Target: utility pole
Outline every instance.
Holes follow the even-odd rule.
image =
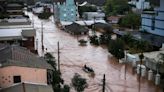
[[[102,92],[105,92],[105,84],[106,86],[105,81],[106,81],[105,74],[103,76],[103,87]]]
[[[60,72],[60,53],[59,42],[57,43],[58,47],[58,69]]]
[[[54,19],[53,19],[55,23],[55,10],[54,7],[55,9],[54,4],[53,0],[52,0],[53,12],[53,17]]]
[[[94,37],[96,34],[95,30],[95,26],[96,20],[95,22],[95,17],[94,15],[94,20],[93,29],[93,33]]]
[[[44,56],[44,50],[43,37],[43,22],[41,22],[41,38],[42,50]]]
[[[125,77],[124,75],[126,81],[126,76],[127,64],[126,66],[127,62],[127,52],[125,50]]]

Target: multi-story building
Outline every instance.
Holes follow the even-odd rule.
[[[13,2],[11,3],[7,3],[6,5],[6,9],[8,17],[6,19],[5,17],[1,19],[0,20],[0,43],[6,43],[13,44],[17,43],[16,44],[21,46],[26,47],[30,50],[34,52],[35,51],[36,53],[35,42],[35,29],[34,29],[30,20],[28,17],[28,16],[25,15],[23,11],[23,5],[19,4],[19,2]]]
[[[164,0],[155,0],[158,6],[155,7],[154,10],[151,10],[143,11],[142,16],[142,30],[147,31],[145,32],[151,33],[157,35],[164,36]]]
[[[75,0],[65,0],[67,1],[62,3],[62,4],[58,2],[56,6],[56,13],[59,13],[57,17],[58,17],[60,21],[75,21],[77,18],[77,14],[78,10],[77,12],[77,7],[74,1]]]
[[[132,0],[127,3],[134,5],[135,5],[137,9],[146,9],[150,8],[150,2],[149,2],[145,0]]]

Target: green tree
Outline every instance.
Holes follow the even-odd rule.
[[[64,85],[62,92],[70,92],[70,87],[68,85]]]
[[[100,44],[106,44],[106,45],[110,42],[111,38],[111,35],[109,34],[105,34],[107,33],[100,35],[99,40],[100,40]]]
[[[130,7],[127,2],[129,1],[127,0],[107,0],[105,5],[104,8],[106,15],[111,15],[124,14],[131,9],[130,8]]]
[[[127,34],[122,36],[121,38],[124,43],[126,49],[131,49],[129,48],[133,47],[134,42],[135,42],[132,35],[129,33]]]
[[[124,44],[122,40],[121,39],[117,39],[115,40],[111,40],[108,46],[108,51],[118,59],[124,58]]]
[[[44,57],[48,64],[49,63],[54,69],[52,72],[52,82],[51,82],[54,92],[63,92],[61,91],[66,92],[70,92],[68,91],[62,91],[64,90],[68,90],[68,87],[64,88],[60,88],[62,87],[60,86],[64,84],[64,81],[61,77],[61,75],[60,70],[59,72],[56,68],[56,62],[55,57],[51,56],[53,55],[49,53],[46,53]]]
[[[72,79],[72,84],[76,91],[79,92],[83,92],[86,87],[87,87],[87,83],[85,78],[82,78],[79,74],[75,73],[74,77]]]
[[[89,37],[90,39],[90,43],[95,45],[99,45],[99,39],[97,35],[94,35]]]
[[[55,57],[53,57],[50,53],[46,53],[44,57],[48,64],[49,63],[56,71],[56,64]]]
[[[133,13],[129,13],[123,17],[119,20],[119,24],[121,27],[125,27],[134,29],[139,28],[139,27],[141,24],[141,16],[138,14]]]
[[[82,14],[85,12],[96,12],[97,10],[96,6],[80,6],[79,5],[78,10],[80,17],[82,17]]]

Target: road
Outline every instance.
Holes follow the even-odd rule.
[[[34,22],[34,26],[37,30],[36,39],[39,39],[36,41],[37,45],[39,54],[41,57],[43,52],[41,49],[41,22],[43,22],[43,34],[44,32],[43,41],[44,47],[48,49],[43,51],[45,52],[44,53],[48,52],[52,53],[56,58],[57,56],[57,43],[59,40],[60,44],[60,50],[61,70],[62,76],[64,79],[65,83],[70,85],[72,77],[73,77],[74,73],[79,73],[82,77],[86,78],[89,85],[88,88],[86,88],[84,92],[102,92],[102,82],[103,74],[107,75],[106,76],[106,92],[139,92],[139,86],[138,78],[136,74],[137,73],[132,73],[131,68],[129,67],[126,75],[126,79],[125,81],[125,76],[124,71],[125,73],[125,67],[123,64],[119,64],[108,52],[107,49],[99,46],[93,46],[88,43],[87,46],[80,46],[76,37],[69,34],[56,28],[55,24],[52,22],[52,18],[48,20],[42,20],[38,19],[35,15],[30,14],[32,13],[27,13],[31,16],[30,17]],[[141,84],[141,90],[140,92],[161,92],[154,85],[143,78]],[[95,76],[94,78],[90,76],[82,70],[82,68],[85,64],[93,68],[95,72]],[[77,39],[79,39],[83,38],[86,39],[88,37],[84,36],[80,38]],[[71,88],[71,92],[75,92],[72,87]]]

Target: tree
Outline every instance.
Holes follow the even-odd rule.
[[[90,43],[95,45],[99,45],[99,40],[97,36],[95,35],[89,37],[90,39]]]
[[[46,59],[47,63],[49,63],[56,71],[56,64],[55,57],[53,57],[50,53],[46,53],[44,58]]]
[[[55,69],[52,71],[52,82],[51,82],[54,92],[60,92],[63,90],[69,90],[67,88],[69,87],[61,88],[61,84],[62,86],[64,83],[64,81],[61,77],[61,75],[60,70],[59,72],[56,68],[56,62],[55,57],[51,56],[53,55],[49,53],[46,53],[44,59],[45,57],[45,59],[47,62],[48,63]],[[70,91],[62,91],[64,92],[68,92]]]
[[[113,15],[122,14],[120,15],[127,13],[125,12],[130,10],[130,6],[128,4],[128,0],[107,0],[105,5],[104,8],[106,15]]]
[[[74,77],[72,79],[72,84],[76,91],[79,92],[83,92],[86,87],[87,87],[87,83],[85,78],[82,78],[79,74],[75,73]]]
[[[70,87],[68,85],[64,85],[62,92],[70,92]]]
[[[80,17],[82,17],[83,13],[86,12],[96,12],[97,10],[96,6],[80,6],[79,5],[78,10]]]
[[[38,18],[43,19],[49,19],[49,18],[52,14],[49,8],[45,7],[44,6],[44,11],[41,13],[39,13]]]
[[[108,44],[109,43],[111,39],[111,35],[109,34],[105,34],[107,33],[100,35],[99,40],[100,40],[100,44]]]
[[[125,27],[134,29],[139,28],[139,27],[141,24],[141,16],[138,14],[133,13],[129,13],[120,19],[118,24],[122,27]]]
[[[115,40],[111,40],[108,46],[108,51],[118,59],[124,58],[124,44],[122,40],[121,39],[117,39]]]

